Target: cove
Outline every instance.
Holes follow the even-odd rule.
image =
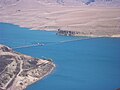
[[[29,90],[78,90],[115,90],[120,87],[120,38],[99,38],[89,39],[71,42],[63,43],[58,43],[62,41],[72,40],[76,40],[82,37],[72,37],[60,36],[56,35],[56,32],[51,32],[34,30],[30,30],[26,28],[22,28],[15,25],[3,23],[0,23],[0,43],[3,44],[7,45],[13,48],[18,46],[34,44],[35,43],[42,43],[40,42],[47,44],[44,46],[39,46],[26,48],[16,49],[14,49],[18,52],[26,54],[35,57],[42,58],[44,57],[53,59],[57,67],[56,68],[52,74],[42,80],[35,83],[31,85],[26,89]]]

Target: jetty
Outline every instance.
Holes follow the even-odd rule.
[[[15,49],[26,48],[38,46],[44,46],[46,44],[42,44],[38,43],[36,44],[26,45],[15,47],[12,48]]]
[[[92,39],[89,37],[85,37],[87,38],[82,38],[71,40],[67,40],[56,42],[51,42],[47,43],[43,42],[45,43],[40,43],[28,45],[24,45],[15,47],[12,48],[15,49],[27,48],[39,46],[45,46],[49,45],[61,44],[65,43],[78,41]],[[53,44],[51,44],[51,43],[52,43]]]

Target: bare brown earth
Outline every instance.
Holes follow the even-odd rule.
[[[22,54],[19,53],[14,51],[10,48],[6,46],[0,44],[0,90],[24,90],[27,86],[32,84],[36,82],[52,72],[55,67],[55,64],[50,60],[46,60],[35,58],[31,58],[33,57]]]
[[[22,7],[19,7],[19,3],[17,6],[11,6],[4,8],[0,9],[0,22],[13,23],[11,24],[20,25],[18,26],[29,28],[33,30],[43,30],[52,31],[56,31],[59,29],[67,31],[71,31],[80,32],[82,33],[75,36],[83,36],[108,37],[120,37],[120,8],[116,7],[106,7],[88,6],[66,6],[46,4],[37,5],[37,4],[32,7],[31,6],[26,8]]]

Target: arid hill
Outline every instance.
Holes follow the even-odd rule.
[[[0,90],[24,90],[28,85],[32,84],[37,81],[42,79],[45,76],[51,73],[51,72],[55,67],[55,63],[54,65],[52,61],[51,61],[34,58],[31,57],[23,54],[18,53],[14,51],[10,48],[6,46],[2,45],[0,45]]]
[[[93,36],[98,37],[96,36],[107,37],[120,37],[120,23],[119,25],[120,19],[120,0],[0,0],[0,22],[10,23],[35,30],[41,30],[56,31],[59,29],[65,31],[70,31],[79,33],[81,33],[74,36]]]

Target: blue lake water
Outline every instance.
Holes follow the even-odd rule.
[[[37,31],[33,31],[25,28],[21,28],[17,26],[9,24],[6,24],[0,23],[0,43],[3,44],[7,45],[13,48],[19,46],[25,45],[29,45],[35,43],[43,43],[46,45],[44,46],[31,47],[27,48],[15,49],[17,51],[31,56],[40,58],[43,57],[52,58],[57,66],[53,73],[47,77],[40,81],[39,81],[32,85],[27,88],[27,90],[116,90],[116,88],[120,88],[120,38],[97,38],[85,40],[63,43],[59,43],[60,41],[75,40],[81,38],[79,37],[75,37],[57,36],[55,32]]]

